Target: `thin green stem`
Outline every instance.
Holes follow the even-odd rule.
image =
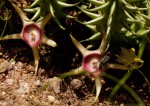
[[[2,37],[6,29],[7,24],[7,20],[6,19],[5,24],[3,30],[0,37]]]
[[[139,105],[140,106],[144,106],[144,104],[140,97],[139,97],[133,89],[126,84],[121,82],[120,84],[120,80],[117,78],[109,74],[105,73],[103,73],[103,76],[108,78],[114,81],[114,82],[118,82],[120,85],[121,86],[127,90],[135,99],[138,103]],[[131,71],[131,73],[132,73],[132,72]]]
[[[147,43],[146,39],[142,39],[142,40],[139,46],[138,57],[140,57],[141,58],[143,54],[145,47],[146,43]]]
[[[122,78],[123,79],[119,80],[118,84],[116,84],[116,85],[113,89],[109,96],[109,100],[113,99],[112,98],[119,89],[121,86],[121,85],[125,84],[125,83],[132,74],[134,70],[131,70],[125,74]],[[141,73],[145,80],[148,84],[149,85],[150,85],[148,80],[141,71],[134,66],[135,65],[130,64],[133,68],[137,70]],[[127,60],[122,59],[125,61]],[[143,53],[142,52],[142,54],[143,54]]]
[[[130,76],[132,75],[133,71],[132,69],[131,71],[127,72],[123,77],[122,79],[118,81],[118,82],[112,90],[108,98],[110,101],[119,89],[121,86],[121,85],[125,84],[125,83]]]

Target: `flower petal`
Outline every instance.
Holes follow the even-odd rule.
[[[57,46],[56,42],[46,37],[46,35],[43,35],[42,43],[46,44],[52,47],[56,47]]]
[[[63,74],[61,74],[57,77],[62,78],[64,78],[69,76],[76,75],[83,73],[84,71],[82,67],[83,66],[81,66],[77,68]]]
[[[79,43],[71,34],[70,36],[71,38],[75,46],[76,46],[83,56],[85,55],[85,54],[88,50],[81,45],[81,43]]]
[[[135,53],[134,49],[127,50],[126,48],[121,48],[121,54],[120,52],[119,57],[116,61],[126,66],[129,70],[139,68],[142,66],[144,61],[139,58],[135,55]]]
[[[83,56],[82,65],[84,70],[86,70],[86,71],[94,76],[97,76],[104,70],[99,67],[100,63],[100,60],[102,56],[101,52],[97,50],[93,50],[95,51],[88,51],[84,57]]]
[[[43,31],[45,26],[51,18],[52,16],[50,12],[48,15],[47,15],[39,22],[37,24]]]
[[[34,60],[35,71],[35,75],[39,74],[38,73],[38,69],[39,59],[39,54],[38,47],[33,47],[32,50],[33,50]]]
[[[13,6],[16,10],[21,18],[21,19],[23,23],[24,25],[28,19],[29,21],[29,19],[21,9],[14,4],[12,3]]]
[[[129,69],[127,67],[123,65],[117,64],[113,63],[115,64],[107,64],[107,68],[114,69],[127,70]]]
[[[98,100],[99,95],[102,87],[101,78],[102,77],[97,77],[95,78],[96,90],[96,96],[94,102],[97,102]]]
[[[20,34],[19,32],[18,34],[14,34],[3,36],[5,37],[0,37],[0,40],[13,39],[21,39]]]

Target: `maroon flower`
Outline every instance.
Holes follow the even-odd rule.
[[[42,33],[41,30],[37,25],[33,24],[28,24],[30,25],[27,25],[23,27],[21,35],[22,39],[24,39],[25,42],[31,47],[33,47],[38,46],[41,42],[41,37]]]
[[[82,68],[83,66],[83,69],[92,75],[95,76],[99,75],[104,69],[103,69],[99,67],[101,56],[102,58],[102,53],[98,51],[89,51],[87,55],[83,57],[82,66],[83,64]]]
[[[35,22],[30,20],[24,13],[23,11],[14,4],[12,2],[12,4],[18,13],[21,18],[22,22],[23,22],[23,26],[22,31],[21,33],[8,35],[0,38],[0,40],[13,39],[21,39],[23,40],[32,48],[34,56],[35,68],[35,74],[37,74],[39,59],[38,45],[40,45],[42,43],[46,44],[50,46],[55,47],[56,45],[56,43],[52,40],[46,37],[46,35],[44,33],[44,28],[45,26],[51,18],[53,16],[50,13],[46,16],[39,22]]]
[[[85,48],[72,36],[71,37],[71,38],[74,44],[78,49],[81,53],[83,57],[82,64],[79,68],[72,70],[66,73],[60,75],[61,79],[62,78],[72,75],[75,75],[83,73],[88,73],[94,77],[95,78],[96,90],[96,94],[95,101],[93,102],[97,101],[99,95],[101,90],[102,84],[101,82],[102,72],[108,69],[108,68],[124,70],[128,70],[132,69],[127,67],[130,67],[127,65],[134,65],[136,68],[139,68],[139,66],[137,67],[135,64],[135,62],[140,62],[142,65],[143,61],[142,60],[136,57],[134,53],[130,50],[123,48],[122,49],[120,56],[116,61],[120,63],[119,64],[115,63],[110,63],[104,60],[104,63],[102,60],[106,54],[105,52],[106,50],[107,42],[107,38],[106,40],[105,35],[103,38],[99,48],[95,50],[90,51]],[[126,60],[127,58],[127,61],[123,61]],[[106,59],[108,59],[107,57]],[[140,66],[142,66],[141,64]]]

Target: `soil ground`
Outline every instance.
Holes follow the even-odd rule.
[[[7,66],[1,70],[0,77],[0,105],[3,106],[118,106],[123,103],[127,104],[136,103],[134,99],[125,89],[121,88],[113,98],[112,102],[107,101],[108,96],[110,93],[113,87],[116,83],[106,78],[103,79],[103,85],[101,93],[99,98],[99,102],[96,104],[92,104],[96,93],[92,93],[92,89],[94,85],[94,81],[91,77],[87,75],[83,75],[73,76],[63,79],[59,79],[57,76],[61,73],[65,72],[66,66],[63,66],[64,61],[60,61],[66,58],[67,61],[69,56],[62,52],[53,51],[52,55],[60,55],[60,57],[56,59],[61,63],[53,63],[53,58],[46,56],[52,54],[50,53],[41,54],[40,62],[39,67],[39,75],[36,77],[34,76],[33,57],[31,49],[22,41],[7,40],[9,41],[3,41],[0,47],[0,60],[1,66]],[[141,98],[146,105],[146,106],[150,106],[150,99],[148,86],[143,77],[138,72],[134,72],[130,79],[128,80],[127,84],[133,88]],[[124,72],[112,70],[107,72],[109,72],[115,76],[119,77],[124,75]],[[40,47],[40,51],[43,52],[48,49],[51,49],[47,46],[43,45]],[[16,58],[11,62],[11,59],[17,54],[18,54]],[[73,60],[71,64],[77,65]],[[61,66],[57,67],[58,64],[62,64]],[[22,45],[18,45],[17,43],[22,43]],[[47,63],[48,60],[51,60],[51,62]],[[64,54],[67,57],[63,57]],[[148,66],[143,65],[146,67]],[[73,66],[76,67],[78,66]],[[145,72],[148,73],[150,72]]]
[[[71,76],[64,79],[57,78],[58,75],[68,71],[68,70],[79,67],[82,60],[81,55],[71,42],[69,34],[71,30],[75,35],[89,33],[78,25],[72,28],[71,26],[68,31],[63,31],[56,27],[56,29],[52,29],[56,26],[53,22],[47,25],[46,30],[46,34],[50,35],[54,35],[56,37],[50,37],[56,41],[59,47],[53,48],[43,44],[39,46],[40,56],[40,61],[39,65],[38,76],[34,76],[33,57],[32,51],[30,47],[21,40],[13,40],[1,41],[0,46],[0,106],[123,106],[123,104],[127,104],[129,106],[136,106],[138,105],[135,100],[130,93],[123,88],[120,89],[113,98],[111,102],[107,100],[108,96],[116,83],[115,83],[109,79],[105,78],[102,79],[103,85],[99,99],[98,103],[92,104],[95,96],[95,92],[91,93],[94,86],[94,82],[93,78],[88,75]],[[145,81],[143,76],[137,71],[135,71],[132,76],[128,79],[127,84],[139,95],[146,106],[150,106],[150,93],[149,86]],[[148,46],[144,52],[142,59],[144,60],[144,66],[140,69],[143,73],[149,80],[150,68],[149,64],[150,62],[150,46]],[[108,70],[108,74],[109,73],[119,78],[121,78],[126,72],[115,70]],[[13,32],[21,30],[20,26],[21,24],[16,22],[13,22],[19,26],[14,27],[19,29],[12,30]],[[8,27],[5,33],[9,34],[11,32]],[[83,38],[76,36],[79,41]],[[52,28],[51,24],[54,24]],[[0,29],[2,31],[3,26]],[[51,31],[49,34],[49,28]]]

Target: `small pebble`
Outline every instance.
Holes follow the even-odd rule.
[[[12,85],[14,81],[13,79],[6,79],[6,83],[9,85]]]
[[[8,100],[2,103],[0,103],[0,106],[12,106],[13,102],[13,100]]]
[[[49,101],[53,103],[55,101],[55,97],[50,95],[49,94],[48,99]]]
[[[22,69],[23,67],[23,63],[21,62],[19,62],[15,65],[17,65],[18,69]]]
[[[8,103],[7,102],[3,102],[1,106],[8,106]]]
[[[2,91],[2,94],[3,96],[6,95],[6,92]]]
[[[83,85],[81,80],[77,79],[73,79],[70,84],[70,87],[71,85],[72,89],[77,90],[81,88],[82,86]]]
[[[35,86],[41,86],[41,81],[40,80],[36,80],[34,83]]]
[[[15,65],[15,63],[17,62],[13,61],[8,65],[7,70],[12,70],[14,65]]]
[[[29,84],[27,83],[22,83],[21,82],[20,87],[17,91],[17,92],[22,94],[30,92],[29,91]]]
[[[18,70],[17,66],[13,66],[13,70],[15,71]]]
[[[5,72],[8,66],[7,63],[8,65],[8,61],[2,61],[4,62],[0,63],[0,73]]]
[[[54,92],[58,94],[59,92],[60,94],[60,88],[62,84],[62,79],[55,77],[50,79],[49,78],[50,87]]]

